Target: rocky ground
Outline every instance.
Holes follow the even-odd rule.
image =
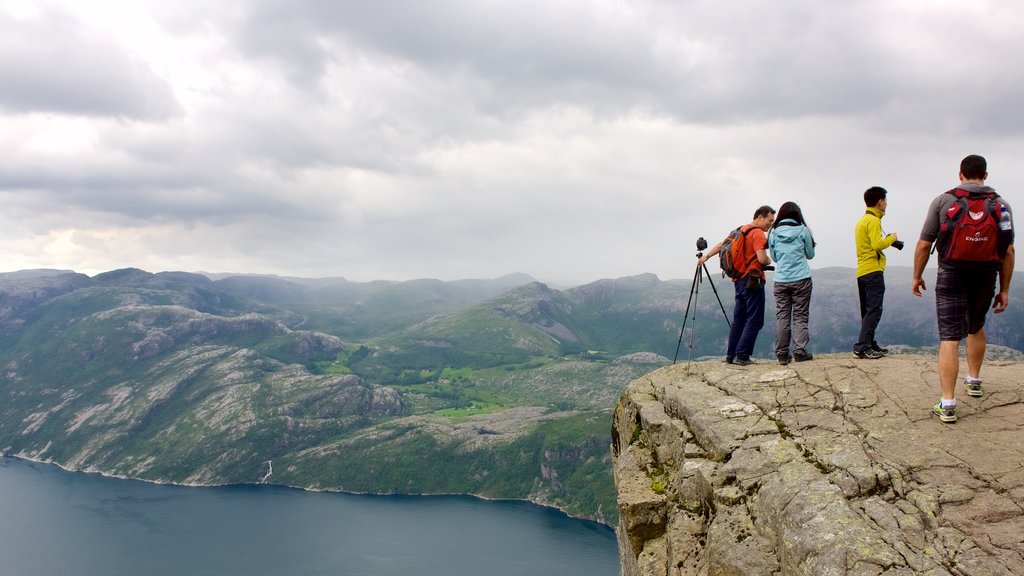
[[[872,362],[846,354],[819,356],[812,361],[783,367],[766,360],[742,368],[711,361],[665,367],[631,383],[618,403],[612,432],[614,465],[621,517],[619,531],[624,575],[790,575],[1001,575],[1024,574],[1024,408],[1021,362],[991,361],[984,367],[985,396],[971,399],[958,384],[959,422],[944,425],[930,411],[939,396],[934,356],[896,355]]]

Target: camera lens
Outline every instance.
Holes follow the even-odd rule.
[[[898,250],[902,250],[904,247],[905,243],[902,241],[897,240],[892,243],[892,246],[896,248]]]

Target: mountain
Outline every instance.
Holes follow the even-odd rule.
[[[529,499],[610,523],[616,516],[607,442],[611,408],[626,383],[672,360],[679,345],[679,359],[722,355],[728,328],[721,307],[731,312],[732,286],[720,279],[662,281],[650,274],[599,281],[561,291],[520,274],[491,280],[380,282],[298,282],[288,278],[235,275],[220,277],[182,272],[151,273],[131,268],[91,276],[57,271],[0,275],[0,452],[53,462],[66,467],[162,482],[193,484],[268,482],[313,489],[387,493],[470,493],[488,497]],[[859,326],[856,291],[852,269],[815,270],[811,325],[812,352],[850,351]],[[885,344],[935,346],[934,302],[909,295],[909,268],[887,271],[889,287],[878,339]],[[988,328],[991,342],[1022,350],[1020,289],[1015,287],[1008,312],[991,318]],[[772,305],[759,341],[757,355],[772,355]]]

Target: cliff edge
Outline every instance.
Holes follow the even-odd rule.
[[[612,430],[613,465],[620,513],[618,535],[623,576],[752,575],[1024,575],[1024,411],[1020,362],[987,362],[984,369],[985,396],[971,399],[958,386],[958,423],[944,425],[930,412],[938,394],[935,356],[901,355],[874,361],[856,360],[846,353],[783,367],[765,360],[740,368],[716,360],[664,367],[629,384],[616,406]]]

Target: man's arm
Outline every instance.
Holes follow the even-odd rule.
[[[929,259],[932,243],[925,240],[919,240],[915,248],[912,287],[912,291],[915,296],[922,296],[922,290],[926,289],[925,283],[923,279],[923,273]]]
[[[698,265],[702,265],[709,259],[713,256],[719,253],[724,242],[723,240],[705,252],[703,257],[702,255],[698,260]]]
[[[868,223],[867,232],[873,249],[879,252],[891,246],[897,238],[895,232],[884,236],[880,221],[881,220],[872,218]]]
[[[753,242],[753,246],[756,258],[760,264],[766,266],[771,264],[771,259],[767,252],[768,244],[768,238],[764,231],[758,228],[753,228],[748,235],[748,241]]]
[[[1014,266],[1014,245],[1009,245],[999,273],[999,291],[995,298],[992,306],[995,313],[1000,313],[1004,311],[1008,305],[1008,294]]]

